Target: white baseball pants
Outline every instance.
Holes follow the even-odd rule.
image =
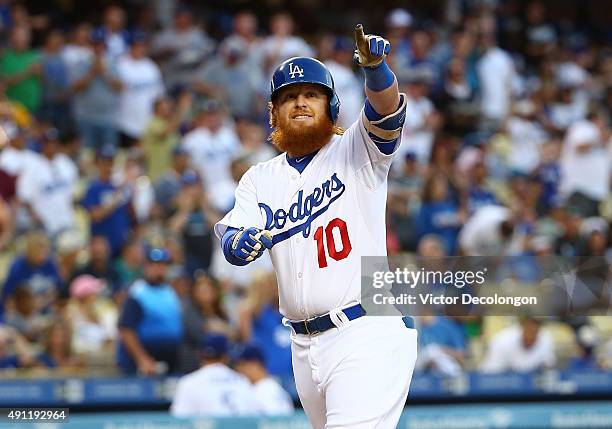
[[[292,358],[297,391],[306,414],[314,429],[395,429],[405,404],[417,356],[417,331],[406,327],[400,317],[372,317],[366,316],[350,321],[341,313],[340,317],[332,317],[338,328],[310,336],[292,333]]]

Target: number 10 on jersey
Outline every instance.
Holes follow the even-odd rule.
[[[320,226],[317,229],[314,235],[314,239],[317,244],[318,263],[320,268],[324,268],[328,266],[326,253],[334,260],[339,261],[347,257],[352,249],[348,233],[346,221],[338,218],[335,218],[328,223],[326,227]],[[338,230],[341,240],[341,248],[337,249],[334,233],[335,228]]]

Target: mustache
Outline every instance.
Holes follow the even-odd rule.
[[[293,111],[292,111],[289,116],[292,118],[293,118],[300,115],[305,115],[314,117],[314,114],[308,109],[297,109]]]

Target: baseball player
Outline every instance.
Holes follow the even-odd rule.
[[[297,57],[284,61],[274,72],[271,84],[270,122],[273,129],[271,140],[284,153],[247,171],[237,187],[235,207],[214,227],[227,260],[234,265],[246,265],[269,249],[278,279],[280,311],[292,330],[292,358],[297,390],[306,414],[314,428],[395,428],[405,403],[416,358],[417,335],[410,318],[366,317],[360,302],[360,274],[361,256],[386,256],[385,210],[388,174],[393,156],[399,145],[406,107],[406,96],[398,92],[397,79],[384,60],[390,49],[390,43],[379,36],[366,35],[359,24],[355,30],[357,62],[364,68],[366,101],[359,119],[344,131],[335,126],[340,106],[332,76],[323,64],[313,58]]]

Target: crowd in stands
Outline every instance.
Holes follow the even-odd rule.
[[[285,378],[291,375],[290,338],[278,309],[278,293],[270,259],[265,257],[246,267],[234,267],[225,262],[211,227],[233,206],[237,182],[249,167],[278,154],[268,139],[269,76],[276,65],[291,56],[312,55],[322,60],[332,72],[341,104],[339,125],[346,128],[358,118],[364,101],[363,79],[354,63],[350,28],[341,34],[297,28],[291,13],[277,12],[264,23],[248,10],[234,12],[223,33],[208,34],[205,16],[197,8],[173,3],[173,12],[130,15],[125,7],[113,4],[100,11],[100,20],[55,23],[31,12],[22,2],[0,1],[0,279],[1,286],[0,367],[5,373],[53,371],[82,374],[120,373],[147,375],[200,371],[203,335],[219,335],[233,343],[255,345],[270,375]],[[384,22],[368,23],[391,42],[390,64],[409,100],[401,145],[390,174],[387,213],[389,254],[408,252],[428,257],[525,255],[612,258],[612,211],[611,184],[612,53],[610,37],[569,21],[552,21],[549,2],[527,1],[517,11],[496,1],[446,2],[457,7],[432,21],[415,10],[389,9]],[[416,318],[420,329],[420,354],[417,371],[456,375],[466,370],[527,372],[547,368],[612,368],[612,327],[605,317],[580,317],[567,320],[532,318],[455,318],[439,315]],[[604,265],[601,290],[585,300],[608,309],[611,289],[609,269]],[[212,360],[226,354],[226,343],[216,337]]]

